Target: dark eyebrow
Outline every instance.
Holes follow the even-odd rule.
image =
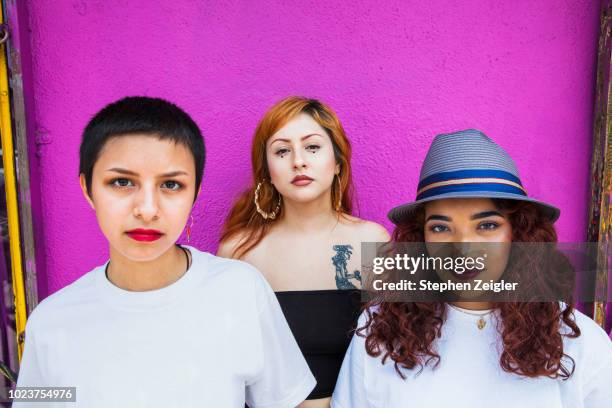
[[[433,214],[435,215],[430,215],[426,220],[426,222],[433,220],[445,221],[450,222],[451,220],[451,218],[446,216],[439,215]]]
[[[138,173],[134,172],[130,170],[119,168],[112,168],[105,170],[107,171],[114,172],[127,175],[138,176]]]
[[[303,141],[312,136],[318,136],[323,137],[323,136],[317,133],[313,133],[304,136],[299,140]],[[270,143],[270,145],[278,141],[288,142],[291,140],[282,138],[278,138],[276,139]]]
[[[472,214],[471,219],[474,220],[485,218],[492,216],[496,216],[504,218],[503,217],[503,216],[500,212],[496,211],[484,211],[486,212],[481,212],[473,215]]]
[[[184,171],[178,170],[179,171],[175,171],[167,173],[161,175],[161,177],[175,177],[181,175],[188,175],[188,173]]]
[[[117,173],[134,176],[138,176],[138,173],[134,172],[133,171],[121,168],[109,168],[111,169],[107,169],[107,171],[115,172]],[[166,178],[169,177],[175,177],[181,175],[188,175],[188,173],[184,171],[180,170],[175,171],[162,174],[160,177]]]

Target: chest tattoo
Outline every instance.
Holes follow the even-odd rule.
[[[337,289],[358,289],[350,280],[353,279],[361,283],[361,275],[359,270],[355,270],[353,273],[349,273],[347,268],[348,260],[351,258],[353,246],[349,245],[333,245],[333,249],[336,253],[331,259],[335,269],[335,278]]]

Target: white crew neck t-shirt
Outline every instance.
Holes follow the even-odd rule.
[[[477,322],[480,317],[447,307],[447,319],[442,327],[442,336],[433,344],[441,358],[438,368],[425,367],[419,375],[416,370],[402,370],[407,379],[402,380],[395,370],[394,362],[389,358],[383,366],[381,357],[375,358],[368,355],[365,349],[365,339],[357,335],[353,337],[343,363],[332,399],[332,408],[426,408],[430,407],[477,408],[612,408],[612,343],[603,330],[582,313],[575,311],[575,319],[582,333],[580,337],[573,339],[564,337],[564,352],[575,360],[575,373],[567,380],[544,378],[527,378],[502,371],[499,361],[501,350],[496,325],[498,318],[497,312],[483,315],[486,325],[482,330],[478,329]],[[358,327],[363,327],[366,318],[365,313],[360,317]]]
[[[171,407],[244,408],[245,400],[251,408],[293,408],[306,398],[316,383],[294,339],[272,290],[258,271],[247,263],[222,258],[188,247],[192,255],[192,266],[179,280],[162,289],[143,292],[130,292],[114,286],[105,276],[105,266],[100,266],[41,302],[27,322],[25,349],[17,386],[55,386],[76,387],[76,403],[14,403],[20,407],[79,407],[130,408]]]

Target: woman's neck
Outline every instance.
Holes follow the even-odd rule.
[[[449,302],[452,304],[457,307],[469,310],[483,310],[492,309],[493,307],[493,303],[491,302],[468,301],[460,301],[458,302]]]
[[[150,261],[134,261],[129,259],[111,247],[110,250],[110,262],[107,269],[107,276],[111,283],[122,289],[130,291],[149,291],[163,288],[175,282],[185,274],[188,266],[188,261],[182,249],[175,245],[157,258]]]
[[[307,203],[303,203],[284,200],[283,205],[282,218],[278,221],[283,227],[294,231],[312,233],[310,232],[330,231],[338,222],[338,214],[332,209],[329,194],[325,194],[320,198]]]

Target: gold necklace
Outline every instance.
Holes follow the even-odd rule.
[[[477,326],[479,330],[480,330],[484,329],[486,325],[486,321],[484,317],[492,313],[493,313],[494,309],[492,309],[485,313],[479,313],[469,312],[450,303],[446,304],[457,311],[468,315],[480,317],[477,321]]]

